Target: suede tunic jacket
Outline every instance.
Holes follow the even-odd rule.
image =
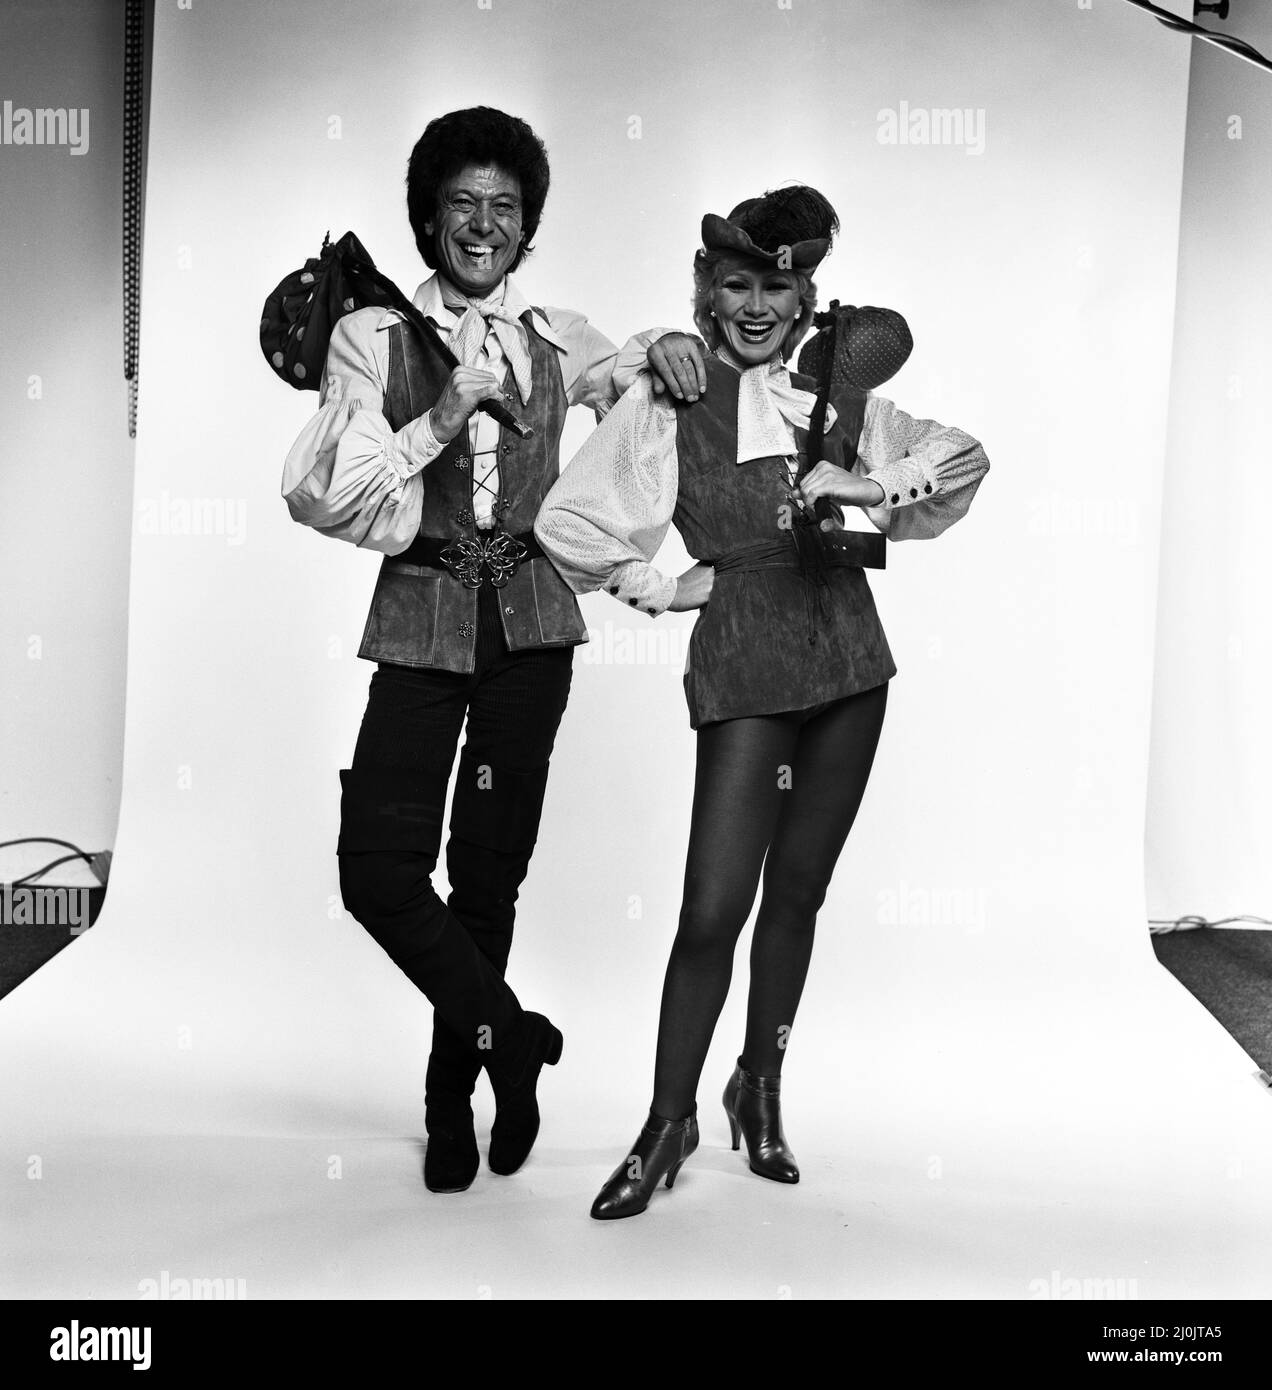
[[[863,568],[848,565],[828,570],[825,600],[809,611],[809,582],[797,568],[768,568],[716,574],[710,600],[693,626],[684,681],[692,728],[718,720],[808,708],[883,684],[897,672]],[[711,359],[703,408],[677,411],[676,448],[680,475],[673,522],[690,556],[712,562],[762,539],[792,543],[787,465],[778,455],[737,463],[738,372]],[[840,458],[846,441],[838,421],[825,435],[826,457]],[[806,433],[795,430],[799,474],[806,472]],[[811,390],[813,381],[792,375],[791,385]]]
[[[366,660],[471,673],[475,664],[477,593],[447,571],[386,556],[377,582],[358,654]],[[520,415],[535,431],[526,441],[501,427],[498,447],[503,529],[516,536],[530,533],[541,502],[559,474],[559,442],[568,406],[556,351],[534,332],[525,315],[533,372],[531,397]],[[499,616],[509,650],[580,644],[587,632],[573,594],[546,558],[525,560],[499,592]],[[477,534],[471,499],[471,460],[467,431],[462,431],[420,475],[423,481],[420,536],[446,541]],[[436,355],[423,349],[411,327],[398,322],[390,327],[389,369],[383,412],[395,432],[422,414],[442,393],[449,373]]]
[[[646,381],[638,382],[598,428],[549,493],[535,529],[542,545],[576,593],[601,588],[656,617],[670,601],[676,585],[649,564],[673,523],[692,558],[709,563],[757,543],[783,543],[793,550],[786,457],[776,455],[738,460],[740,372],[713,357],[707,361],[708,389],[695,405],[673,407],[654,398]],[[829,569],[827,590],[810,607],[811,583],[797,567],[722,568],[690,637],[685,689],[692,728],[725,719],[801,710],[869,689],[890,680],[896,670],[863,569],[846,565]],[[901,502],[903,482],[910,505],[866,509],[879,530],[935,536],[965,511],[989,463],[974,438],[927,421],[914,420],[867,402],[862,445],[896,457],[859,457],[854,427],[847,436],[839,420],[826,433],[824,455],[881,482],[888,503]],[[806,472],[806,431],[792,427],[791,442],[798,475]],[[792,375],[789,386],[811,392],[812,380]],[[896,526],[899,517],[917,506],[910,525]]]

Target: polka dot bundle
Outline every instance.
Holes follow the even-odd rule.
[[[869,306],[842,306],[832,300],[829,311],[815,315],[814,324],[819,331],[799,350],[798,370],[822,383],[826,378],[827,353],[833,351],[829,382],[832,392],[846,387],[859,391],[873,390],[896,374],[907,360],[913,348],[913,339],[905,318],[896,311]]]
[[[277,375],[296,389],[320,390],[328,344],[335,324],[346,313],[368,305],[391,305],[400,294],[376,269],[369,255],[353,232],[347,232],[336,244],[325,238],[319,257],[308,259],[303,267],[284,278],[264,302],[260,327],[260,345],[265,358]]]

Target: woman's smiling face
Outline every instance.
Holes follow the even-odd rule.
[[[721,267],[710,300],[722,339],[734,356],[746,365],[757,365],[777,357],[801,311],[801,283],[796,272],[742,262],[734,262]]]
[[[469,297],[483,298],[496,288],[516,257],[522,240],[522,204],[519,181],[514,175],[495,167],[468,165],[442,187],[437,216],[425,224],[425,232],[433,237],[439,269],[456,288]]]

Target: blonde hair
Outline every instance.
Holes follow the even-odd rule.
[[[774,269],[771,263],[736,254],[700,249],[695,256],[693,266],[694,290],[692,301],[693,320],[709,350],[714,351],[721,343],[721,333],[711,309],[711,296],[725,273],[735,267]],[[816,287],[810,274],[792,269],[784,272],[796,276],[800,293],[800,312],[787,334],[780,349],[783,361],[787,361],[812,324],[816,303]]]

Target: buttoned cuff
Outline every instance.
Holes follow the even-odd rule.
[[[394,448],[390,459],[402,479],[412,477],[439,456],[446,445],[438,441],[431,428],[430,412],[426,411],[393,435]]]
[[[865,472],[864,476],[867,480],[879,483],[885,493],[882,502],[872,505],[871,510],[889,510],[894,507],[903,506],[935,494],[937,490],[936,480],[927,474],[920,462],[916,459],[909,457]]]
[[[620,601],[652,617],[656,617],[667,610],[675,597],[677,585],[676,580],[663,575],[644,561],[634,560],[617,567],[603,587],[606,592]]]

